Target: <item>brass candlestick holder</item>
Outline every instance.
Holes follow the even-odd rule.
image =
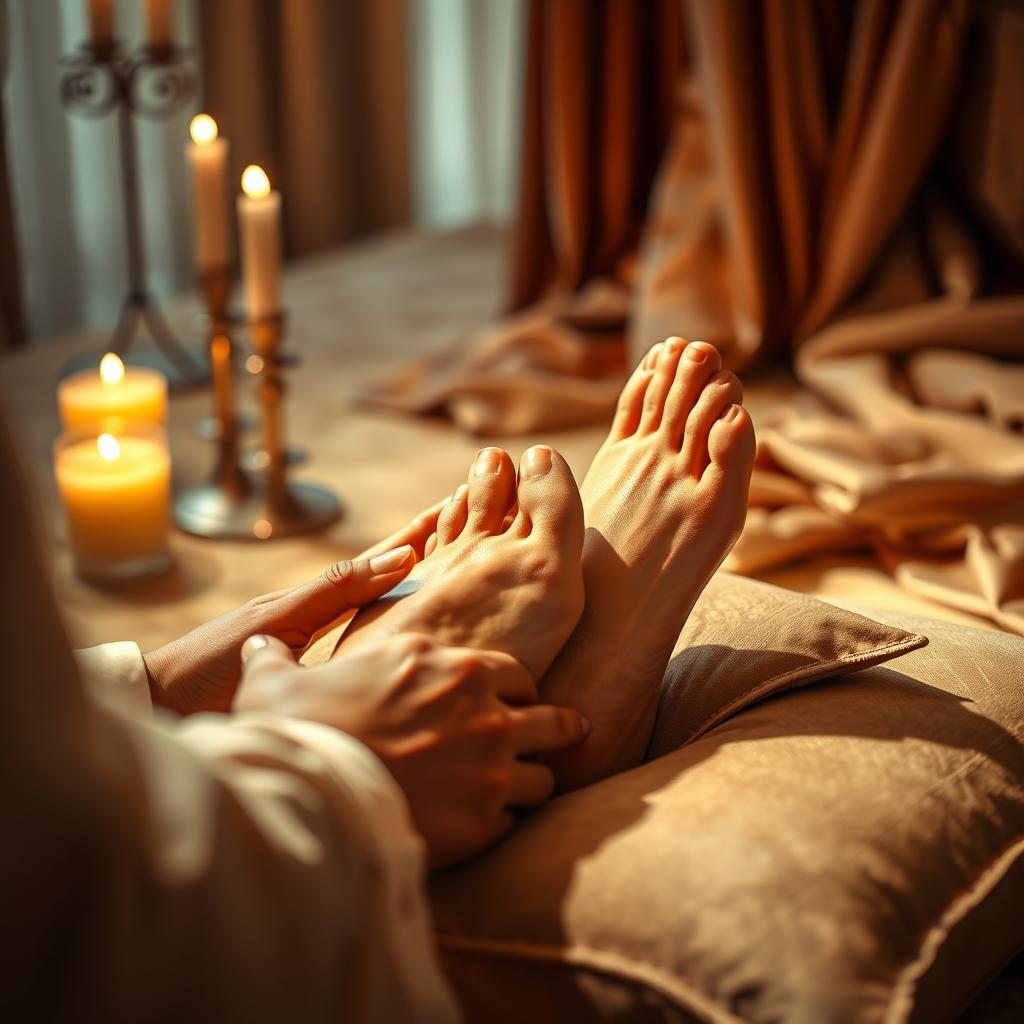
[[[216,336],[211,347],[220,430],[218,463],[212,482],[181,495],[175,505],[177,524],[187,532],[206,537],[265,540],[314,532],[332,524],[341,515],[341,505],[334,493],[320,486],[288,481],[288,451],[284,442],[283,415],[284,386],[280,348],[285,318],[280,315],[253,321],[249,327],[256,360],[257,393],[262,431],[262,456],[258,461],[258,471],[247,472],[241,468],[230,384],[230,342],[227,334]],[[218,363],[227,366],[227,374],[218,374]],[[217,381],[227,377],[227,386],[217,387]]]

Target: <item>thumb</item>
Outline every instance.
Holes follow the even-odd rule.
[[[279,639],[263,634],[257,634],[249,637],[241,647],[242,673],[240,683],[233,702],[234,710],[243,711],[280,710],[279,704],[281,700],[280,685],[287,675],[297,670],[295,658],[290,648]]]
[[[344,612],[369,603],[384,595],[405,578],[416,562],[415,551],[409,543],[372,557],[340,562],[331,566],[318,578],[293,590],[287,599],[288,612],[297,620],[315,631],[329,624]]]

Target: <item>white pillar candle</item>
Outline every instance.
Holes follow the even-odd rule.
[[[55,472],[67,519],[70,544],[77,569],[83,576],[109,579],[138,577],[160,571],[169,564],[168,539],[170,520],[170,460],[163,430],[150,423],[127,424],[119,434],[97,433],[96,429],[77,429],[64,434],[55,446]]]
[[[199,114],[191,120],[190,133],[193,141],[186,146],[191,170],[192,185],[195,259],[199,273],[226,268],[231,265],[231,250],[227,171],[228,147],[226,139],[219,138],[216,122],[208,114]]]
[[[90,0],[89,4],[91,41],[94,48],[98,50],[106,50],[112,46],[114,39],[114,0]]]
[[[147,0],[147,40],[150,48],[157,51],[169,49],[173,41],[171,0]]]
[[[242,174],[242,193],[237,200],[247,316],[253,321],[276,316],[280,309],[281,226],[280,222],[281,200],[279,192],[271,190],[268,177],[259,166],[249,165]]]
[[[58,386],[58,398],[62,422],[66,429],[74,427],[100,423],[112,417],[128,420],[142,420],[164,425],[167,417],[167,379],[155,370],[134,367],[127,370],[117,355],[108,352],[101,361],[99,370],[84,370],[66,377]]]

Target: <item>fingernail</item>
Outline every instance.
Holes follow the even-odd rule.
[[[256,634],[249,637],[242,646],[241,653],[241,657],[243,662],[247,661],[255,652],[268,646],[269,642],[267,636],[260,634]]]
[[[552,463],[552,450],[545,446],[534,446],[525,452],[523,463],[523,477],[528,478],[541,477],[550,471]]]
[[[731,403],[724,411],[721,416],[721,419],[726,422],[730,422],[736,419],[740,411],[740,406]]]
[[[409,560],[413,553],[412,545],[404,545],[369,559],[369,566],[373,575],[380,575],[396,571],[404,566]]]
[[[468,485],[462,484],[456,489],[452,500],[455,502],[461,502],[466,496],[468,492]]]
[[[585,717],[581,717],[580,720],[582,736],[586,737],[590,734],[592,727],[590,720]]]
[[[674,354],[680,351],[685,344],[684,340],[680,337],[676,336],[672,336],[666,340],[666,344],[669,351]]]
[[[702,345],[698,345],[691,343],[686,350],[686,355],[689,360],[695,363],[699,363],[704,361],[707,355]]]
[[[644,361],[644,369],[652,369],[656,364],[663,343],[656,343],[648,353]]]
[[[494,448],[488,448],[481,451],[478,455],[476,459],[474,472],[476,476],[480,476],[493,474],[497,472],[501,462],[499,450]]]

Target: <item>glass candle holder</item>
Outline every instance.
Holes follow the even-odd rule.
[[[69,538],[76,569],[82,577],[106,582],[135,580],[157,574],[167,569],[171,561],[168,542],[170,525],[170,460],[165,429],[151,422],[109,418],[101,423],[67,429],[54,444],[55,473],[68,524]]]

